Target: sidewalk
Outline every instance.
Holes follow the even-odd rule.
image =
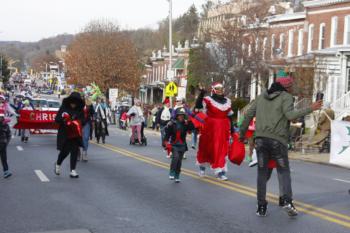
[[[328,165],[337,166],[329,163],[330,154],[328,153],[311,153],[309,152],[305,153],[299,152],[289,151],[289,158],[292,160],[296,160],[308,162],[321,164]],[[160,136],[160,132],[149,129],[145,129],[145,132],[154,136]]]
[[[298,160],[308,162],[323,164],[328,165],[333,165],[329,163],[330,154],[328,153],[308,153],[296,152],[290,151],[289,154],[289,158],[293,160]]]

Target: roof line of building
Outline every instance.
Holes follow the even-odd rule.
[[[294,13],[289,13],[281,14],[269,17],[267,21],[269,23],[279,22],[284,21],[288,21],[301,19],[305,19],[306,17],[306,12],[296,12]]]
[[[313,7],[317,7],[322,6],[331,5],[337,3],[343,3],[350,2],[350,0],[310,0],[312,1],[307,1],[303,2],[304,7],[309,7],[309,8]]]

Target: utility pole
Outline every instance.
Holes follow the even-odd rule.
[[[1,54],[0,59],[0,79],[2,76],[2,69],[3,59]]]
[[[169,2],[169,65],[168,72],[169,78],[168,76],[169,81],[171,81],[173,80],[172,67],[172,55],[173,57],[172,51],[173,53],[172,44],[172,0],[168,0]]]

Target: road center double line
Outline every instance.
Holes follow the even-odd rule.
[[[350,228],[350,216],[332,211],[299,201],[294,201],[294,203],[297,207],[300,212],[334,223],[345,227]],[[188,169],[182,169],[182,174],[198,180],[236,192],[248,196],[256,198],[256,189],[251,187],[234,182],[230,181],[221,181],[213,177],[207,176],[204,178],[199,177],[196,171]],[[159,167],[166,169],[169,169],[169,164],[161,161],[126,150],[125,149],[108,144],[103,145],[94,143],[94,144],[109,150],[128,157]],[[271,193],[267,193],[267,200],[271,203],[278,204],[279,200],[279,196]]]

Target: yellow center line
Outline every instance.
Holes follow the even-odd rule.
[[[308,204],[298,201],[294,201],[299,211],[312,216],[349,228],[350,228],[350,216],[342,214],[329,210],[321,208]],[[256,198],[256,189],[243,185],[230,181],[220,181],[213,177],[202,178],[198,176],[197,172],[187,169],[182,169],[182,174],[201,181],[208,183],[239,193],[252,197]],[[104,148],[123,155],[152,165],[166,169],[169,169],[169,164],[155,159],[132,152],[116,146],[106,144],[104,145],[93,143],[94,144]],[[267,200],[272,203],[278,204],[278,196],[274,194],[267,193]]]

